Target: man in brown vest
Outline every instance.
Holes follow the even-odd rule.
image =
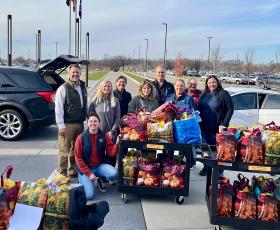
[[[75,162],[74,151],[75,142],[77,137],[84,130],[83,122],[86,118],[87,102],[87,93],[84,81],[81,81],[80,78],[81,70],[79,64],[71,64],[68,69],[68,80],[62,85],[58,89],[56,93],[55,104],[55,108],[56,122],[58,126],[58,137],[59,151],[58,168],[58,172],[66,176],[71,177],[76,177],[77,175],[74,169]]]

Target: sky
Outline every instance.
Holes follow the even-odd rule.
[[[208,54],[208,36],[212,36],[211,43],[211,48],[220,47],[223,60],[236,59],[244,60],[244,53],[250,49],[254,51],[253,62],[258,63],[268,63],[275,60],[275,51],[280,50],[280,0],[274,0],[137,0],[82,0],[82,20],[81,24],[82,36],[82,57],[85,53],[86,32],[90,33],[90,43],[89,47],[90,59],[100,59],[106,56],[110,57],[118,55],[124,55],[131,58],[139,59],[139,50],[141,58],[145,58],[146,46],[148,37],[148,58],[157,59],[164,58],[165,26],[161,23],[167,23],[167,58],[175,58],[179,55],[186,58],[197,58],[207,60]],[[0,58],[7,58],[7,15],[12,14],[13,48],[13,55],[35,59],[35,35],[40,28],[42,36],[42,59],[50,59],[56,56],[56,41],[58,55],[68,53],[69,47],[69,9],[64,0],[0,0]],[[74,18],[72,12],[72,41],[74,41]],[[74,42],[71,47],[74,54]]]

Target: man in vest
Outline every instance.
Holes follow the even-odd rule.
[[[164,103],[167,96],[175,92],[173,84],[165,80],[165,70],[163,66],[159,65],[156,68],[156,80],[153,81],[153,85],[155,86],[157,92],[157,96],[156,98],[158,102],[159,105],[161,105]]]
[[[83,123],[86,119],[87,101],[87,93],[86,88],[84,82],[80,80],[80,76],[81,70],[79,64],[71,64],[68,69],[68,80],[62,85],[58,89],[56,93],[55,104],[55,110],[56,122],[58,126],[58,137],[59,151],[58,168],[58,172],[64,175],[70,177],[76,177],[77,175],[74,169],[75,162],[74,151],[75,142],[78,135],[82,133],[84,128]]]

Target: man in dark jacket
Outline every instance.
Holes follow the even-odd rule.
[[[159,65],[156,68],[156,80],[152,82],[155,87],[157,92],[156,100],[157,98],[159,106],[162,105],[165,101],[166,97],[171,94],[175,92],[173,84],[165,80],[165,70],[163,66]]]
[[[125,88],[127,84],[127,80],[126,77],[122,76],[119,76],[116,81],[116,88],[113,93],[116,98],[118,98],[120,105],[121,113],[121,117],[125,115],[127,115],[128,109],[128,105],[132,98],[131,94],[128,92],[127,92]]]
[[[80,78],[81,70],[79,64],[71,64],[68,69],[68,80],[62,85],[57,89],[55,100],[55,112],[56,122],[58,126],[59,161],[58,166],[58,172],[66,176],[73,177],[78,176],[74,169],[75,162],[74,151],[74,147],[76,139],[80,133],[82,133],[84,128],[83,123],[86,118],[87,100],[87,93],[84,81],[81,81]]]

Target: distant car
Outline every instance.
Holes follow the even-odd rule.
[[[244,88],[230,87],[225,89],[228,91],[232,98],[234,106],[234,113],[230,122],[231,125],[241,125],[250,127],[251,126],[259,124],[267,124],[273,121],[278,125],[280,125],[280,93],[271,90],[267,90],[255,88]]]
[[[56,90],[65,81],[58,75],[72,63],[83,63],[83,61],[75,57],[68,55],[61,55],[55,59],[44,64],[38,69],[22,67],[6,66],[0,67],[0,138],[4,140],[15,140],[21,137],[29,127],[36,127],[34,128],[49,126],[55,124],[55,106],[54,101]],[[60,69],[59,73],[55,72]]]
[[[228,74],[225,76],[223,76],[219,79],[221,79],[221,82],[226,83],[242,84],[247,84],[248,82],[247,78],[243,75],[239,74],[234,74],[234,73],[232,74]]]
[[[167,70],[166,73],[166,75],[175,76],[174,72],[171,70]]]
[[[118,68],[114,68],[113,70],[114,72],[118,72],[120,70]]]
[[[258,78],[256,84],[261,88],[266,89],[264,88],[276,89],[280,89],[280,77],[279,77],[275,75],[269,75],[271,76],[266,76],[260,77]]]

